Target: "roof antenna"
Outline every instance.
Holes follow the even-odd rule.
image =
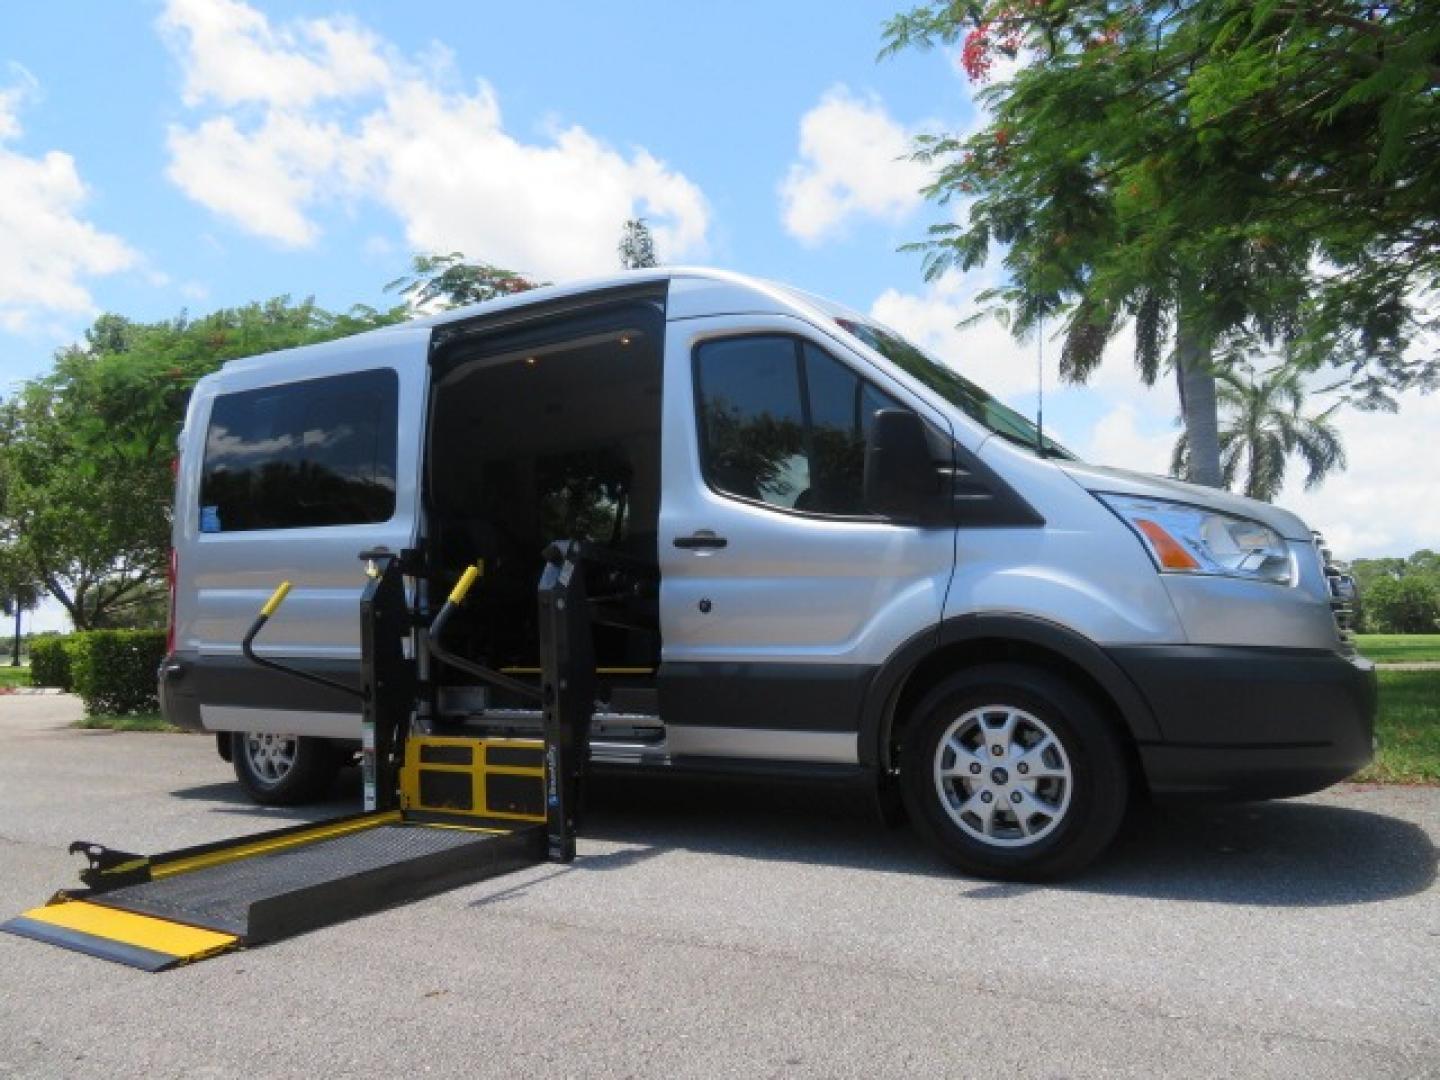
[[[1043,353],[1043,332],[1044,328],[1043,315],[1040,315],[1037,326],[1037,401],[1036,442],[1036,452],[1043,459],[1046,455],[1043,430],[1043,402],[1044,380]]]

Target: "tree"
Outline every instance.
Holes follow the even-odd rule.
[[[629,269],[653,268],[659,265],[655,250],[653,236],[643,217],[626,220],[618,248],[618,252],[622,268]]]
[[[14,622],[11,656],[11,666],[19,667],[22,635],[21,619],[24,612],[33,610],[39,603],[44,591],[14,560],[0,553],[0,615],[13,616]]]
[[[1105,347],[1128,322],[1135,327],[1137,367],[1148,385],[1168,366],[1177,378],[1190,478],[1217,485],[1223,477],[1214,373],[1272,346],[1303,370],[1333,369],[1335,387],[1364,408],[1392,406],[1394,390],[1437,385],[1440,357],[1407,352],[1425,323],[1422,294],[1440,283],[1440,97],[1440,22],[1424,0],[1382,5],[1341,0],[1254,3],[1250,0],[936,0],[897,17],[886,26],[887,51],[942,42],[961,45],[961,63],[974,82],[985,83],[997,55],[1020,60],[1015,76],[979,92],[989,119],[975,135],[922,138],[918,154],[938,167],[928,194],[940,202],[969,199],[965,220],[936,225],[923,245],[927,275],[974,268],[1001,247],[1010,281],[986,294],[1022,337],[1050,319],[1061,322],[1063,377],[1083,382],[1098,364]]]
[[[1421,549],[1406,557],[1357,558],[1347,567],[1358,585],[1359,597],[1358,612],[1362,631],[1377,631],[1383,622],[1382,613],[1373,609],[1371,599],[1378,587],[1381,597],[1381,609],[1387,608],[1387,593],[1392,599],[1400,594],[1393,587],[1405,581],[1417,581],[1429,585],[1440,596],[1440,553],[1427,549]]]
[[[468,263],[461,251],[447,254],[423,254],[414,256],[410,273],[388,283],[384,290],[402,294],[412,307],[446,309],[479,303],[539,287],[546,283],[534,281],[514,272],[485,263]]]
[[[1419,576],[1408,576],[1397,579],[1385,578],[1377,581],[1364,597],[1368,628],[1379,632],[1398,633],[1433,633],[1440,629],[1440,590],[1431,581]]]
[[[82,343],[58,352],[51,373],[23,385],[0,409],[0,565],[40,585],[66,609],[76,629],[128,624],[153,612],[168,562],[173,450],[193,383],[228,359],[337,337],[398,320],[407,313],[403,306],[384,313],[361,307],[343,315],[328,313],[309,300],[294,305],[285,297],[200,317],[142,325],[111,314],[99,317]]]
[[[1282,365],[1257,377],[1231,368],[1217,372],[1217,398],[1220,415],[1218,441],[1224,486],[1234,488],[1243,477],[1242,492],[1249,497],[1272,502],[1283,487],[1286,469],[1290,458],[1297,455],[1307,464],[1306,488],[1315,486],[1334,470],[1345,468],[1345,456],[1341,440],[1330,419],[1336,405],[1315,416],[1303,415],[1305,396],[1296,368]],[[1183,432],[1177,440],[1172,459],[1172,473],[1188,475],[1189,437]]]

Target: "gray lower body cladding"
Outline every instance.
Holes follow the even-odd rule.
[[[1242,799],[1283,797],[1316,791],[1351,776],[1372,759],[1376,701],[1375,674],[1369,662],[1312,650],[1211,646],[1136,646],[1093,649],[1107,668],[1102,685],[1113,684],[1116,674],[1153,721],[1156,737],[1146,737],[1131,724],[1148,788],[1156,795]],[[879,667],[798,663],[681,662],[664,664],[659,677],[660,714],[683,755],[687,729],[695,734],[693,750],[719,772],[748,758],[777,761],[786,758],[830,769],[846,764],[829,743],[856,738],[856,765],[869,769],[866,716],[878,697]],[[169,658],[160,682],[166,716],[178,726],[202,729],[201,705],[257,709],[353,711],[345,697],[252,667],[238,657]],[[346,680],[358,680],[358,663],[307,661],[314,670]],[[810,752],[826,739],[824,754]],[[793,741],[794,755],[782,751]]]

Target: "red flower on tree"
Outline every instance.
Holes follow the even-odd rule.
[[[987,80],[993,61],[991,55],[992,44],[989,33],[989,23],[982,23],[967,34],[962,45],[961,58],[961,65],[967,76],[974,82],[983,82]]]

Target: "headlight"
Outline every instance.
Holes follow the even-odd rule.
[[[1137,534],[1160,570],[1167,572],[1218,575],[1293,585],[1295,569],[1289,550],[1280,534],[1258,522],[1186,504],[1126,495],[1096,493],[1097,497]]]

